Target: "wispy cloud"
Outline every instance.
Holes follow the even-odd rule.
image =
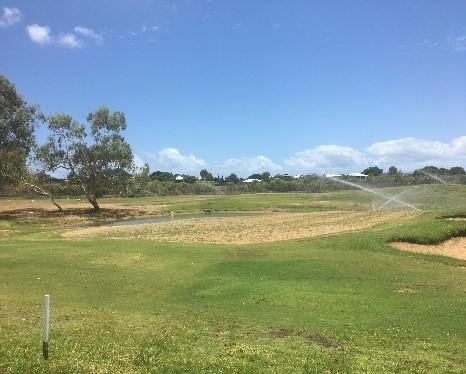
[[[63,33],[58,36],[57,41],[58,45],[63,47],[72,48],[70,49],[80,48],[83,46],[83,42],[79,39],[77,38],[75,34],[69,33]]]
[[[47,26],[42,26],[37,24],[27,25],[26,30],[30,39],[35,43],[40,45],[44,45],[52,43],[53,40],[51,36],[51,31],[49,27]]]
[[[18,8],[3,7],[3,11],[0,17],[0,27],[8,27],[12,26],[17,23],[22,19],[22,14]]]
[[[466,35],[459,35],[461,36],[451,37],[447,38],[447,45],[449,49],[455,52],[462,52],[466,51]]]
[[[37,24],[27,25],[26,30],[28,35],[32,42],[41,45],[55,45],[61,47],[73,49],[78,49],[84,47],[86,43],[83,38],[89,39],[95,42],[95,44],[103,44],[103,37],[92,29],[81,26],[77,26],[74,28],[74,32],[61,32],[57,35],[53,35],[50,27],[45,25],[43,26]],[[81,38],[77,36],[81,36]]]
[[[432,40],[428,39],[424,40],[420,43],[418,45],[422,47],[435,48],[452,52],[466,52],[466,34],[462,34],[464,35],[449,36],[441,40]]]
[[[100,45],[103,44],[103,36],[100,34],[94,31],[93,29],[81,26],[77,26],[73,29],[75,33],[80,35],[83,37],[93,40],[96,44]]]

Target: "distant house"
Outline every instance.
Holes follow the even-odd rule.
[[[358,178],[361,179],[365,179],[369,176],[368,175],[360,173],[350,173],[349,176],[352,177]]]
[[[296,174],[298,175],[294,175],[293,178],[295,179],[299,179],[303,177],[303,175],[302,175]]]
[[[326,177],[329,178],[342,177],[342,175],[340,174],[335,174],[329,173],[331,174],[326,174]]]
[[[243,183],[248,183],[261,182],[261,180],[260,179],[250,178],[245,180],[244,179]]]
[[[184,177],[180,175],[177,175],[175,178],[176,181],[183,181],[184,179]]]

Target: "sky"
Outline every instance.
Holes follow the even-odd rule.
[[[216,174],[236,173],[241,176],[264,171],[295,174],[360,171],[371,164],[386,168],[393,164],[406,172],[427,165],[445,166],[466,165],[466,0],[415,1],[327,0],[154,0],[0,1],[0,71],[31,104],[38,104],[44,113],[64,112],[85,123],[86,114],[103,105],[126,114],[128,126],[125,135],[131,145],[138,165],[148,161],[152,170],[166,170],[197,175],[203,167]],[[45,138],[45,128],[38,131],[39,142]]]

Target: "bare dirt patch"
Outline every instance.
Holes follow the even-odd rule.
[[[402,287],[400,288],[399,288],[395,290],[397,293],[406,294],[412,294],[416,292],[417,291],[409,287]]]
[[[309,333],[304,330],[295,331],[289,329],[281,328],[279,329],[273,330],[269,333],[271,337],[281,339],[294,336],[299,336],[303,338],[309,342],[315,343],[325,348],[339,348],[342,346],[339,343],[331,340],[326,337],[316,333]]]
[[[410,213],[398,212],[383,213],[367,212],[332,211],[331,212],[295,213],[272,213],[249,216],[221,218],[203,218],[143,225],[103,227],[91,227],[67,232],[62,235],[67,238],[145,239],[150,240],[193,243],[198,242],[222,244],[246,244],[272,242],[277,241],[313,237],[363,229],[387,221],[411,217]]]
[[[430,245],[414,244],[403,242],[394,242],[390,244],[396,248],[401,250],[433,255],[440,255],[459,259],[466,260],[466,237],[459,237],[457,238],[453,238],[451,239],[436,245]]]

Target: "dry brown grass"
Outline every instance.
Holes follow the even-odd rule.
[[[0,199],[0,213],[11,212],[23,210],[30,210],[32,211],[37,210],[56,211],[57,209],[52,203],[50,199],[38,198],[40,199]],[[83,200],[74,199],[70,199],[62,203],[64,209],[88,209],[92,207],[87,201]]]
[[[442,243],[435,245],[430,245],[414,244],[403,242],[394,242],[390,244],[396,248],[401,250],[414,252],[433,255],[439,255],[451,257],[459,259],[466,260],[466,238],[462,237],[453,238]]]
[[[241,244],[260,243],[320,236],[363,229],[386,221],[410,217],[411,213],[393,212],[387,213],[334,211],[332,212],[297,213],[273,213],[238,217],[194,219],[152,224],[106,227],[91,227],[67,232],[62,235],[66,238],[103,238],[140,239],[191,243],[196,242],[226,244]]]

